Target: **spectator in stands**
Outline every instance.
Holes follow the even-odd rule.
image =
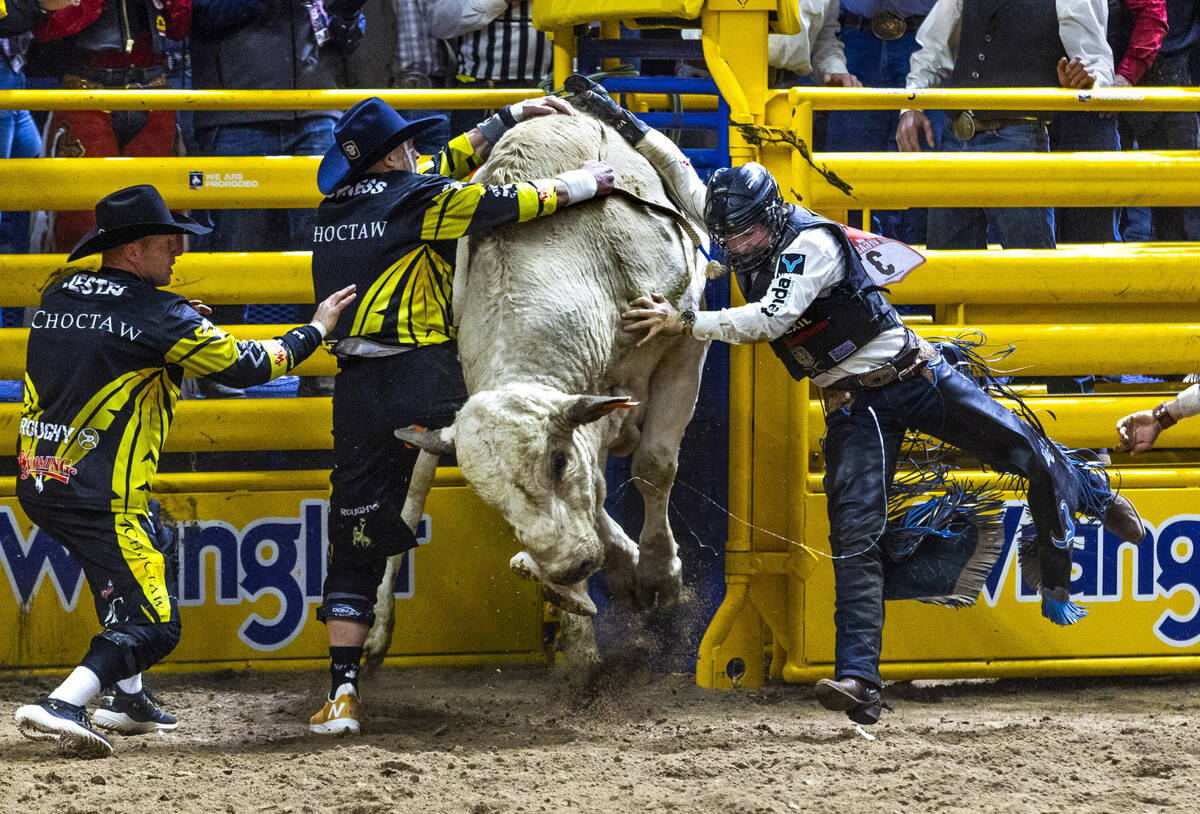
[[[1192,87],[1199,78],[1191,61],[1196,59],[1200,40],[1200,5],[1194,0],[1165,0],[1168,28],[1154,63],[1146,68],[1139,79],[1129,78],[1138,87]],[[1197,150],[1200,146],[1196,111],[1165,111],[1161,112],[1124,112],[1117,115],[1123,149],[1170,150]],[[1150,211],[1149,224],[1138,223],[1133,210],[1126,210],[1128,221],[1124,237],[1128,240],[1200,241],[1200,210],[1195,207],[1153,207]],[[1122,59],[1122,64],[1138,57],[1135,41],[1141,18],[1128,13],[1123,13],[1109,21],[1110,38],[1115,56],[1122,57],[1122,44],[1129,43]]]
[[[71,66],[63,77],[61,86],[68,89],[154,88],[166,86],[166,61],[163,51],[163,39],[182,40],[188,33],[191,17],[191,0],[79,0],[78,4],[64,5],[43,18],[34,30],[38,40],[45,42],[73,36],[74,54]],[[51,119],[46,153],[56,157],[173,156],[176,130],[174,111],[127,111],[73,110],[55,112]],[[64,251],[95,225],[92,211],[66,211],[56,214],[53,240],[56,251]]]
[[[353,281],[371,295],[329,334],[340,361],[333,401],[334,464],[328,520],[329,549],[322,601],[316,617],[328,625],[331,689],[323,708],[310,718],[310,731],[323,734],[358,733],[358,669],[387,557],[412,549],[417,541],[401,515],[418,451],[395,438],[394,429],[412,424],[435,428],[449,426],[466,396],[450,315],[456,240],[472,233],[553,214],[560,207],[612,191],[612,168],[599,162],[546,179],[482,186],[462,181],[485,160],[506,129],[527,117],[572,112],[566,104],[550,96],[510,105],[452,141],[428,163],[419,166],[412,138],[432,120],[407,121],[376,97],[352,107],[337,125],[336,144],[323,158],[318,175],[319,190],[327,196],[318,208],[317,226],[325,236],[313,247],[312,272],[317,297]],[[351,233],[370,224],[373,240],[342,239],[343,229]]]
[[[0,5],[0,37],[9,37],[29,33],[47,15],[69,6],[78,5],[81,0],[8,0]]]
[[[396,20],[396,35],[394,51],[391,56],[391,73],[388,86],[399,89],[427,89],[448,87],[451,71],[445,44],[431,33],[429,18],[423,10],[421,0],[391,0]],[[452,133],[448,119],[441,118],[414,138],[416,149],[423,155],[433,155],[449,142]],[[441,111],[402,109],[399,113],[407,119],[418,119]]]
[[[878,88],[903,88],[910,69],[910,57],[918,48],[916,33],[935,0],[841,0],[841,40],[844,45],[846,68],[866,86]],[[828,151],[879,152],[896,149],[895,135],[900,111],[831,111],[828,117],[826,147]],[[867,229],[910,243],[925,244],[927,212],[923,207],[897,211],[881,210],[872,212],[874,223]],[[927,113],[932,122],[936,148],[940,148],[940,136],[945,116],[940,110]]]
[[[344,22],[357,16],[359,3],[325,2],[330,19],[311,14],[304,0],[194,0],[194,23],[191,44],[194,87],[208,89],[335,89],[342,54],[357,45],[356,27]],[[237,111],[196,111],[194,118],[196,140],[203,156],[321,155],[332,145],[335,110]],[[208,251],[280,251],[308,249],[311,243],[314,212],[310,209],[277,210],[239,209],[211,211],[214,235],[196,245]],[[234,397],[245,395],[240,390],[201,380],[201,393],[208,397]],[[225,306],[214,309],[214,319],[221,324],[243,322],[242,306]],[[302,380],[299,395],[328,395],[331,389],[327,381]],[[332,19],[344,20],[335,26]]]
[[[1170,401],[1161,403],[1151,410],[1144,410],[1130,414],[1120,419],[1116,424],[1120,443],[1119,450],[1134,454],[1151,449],[1162,431],[1171,427],[1184,418],[1200,414],[1200,385],[1193,384]]]
[[[771,34],[768,38],[768,65],[776,72],[771,84],[775,87],[788,87],[796,84],[796,80],[806,77],[814,77],[808,84],[842,87],[862,87],[862,82],[848,70],[842,41],[838,37],[839,26],[837,0],[802,0],[799,4],[799,16],[801,23],[801,33],[794,35]]]
[[[452,53],[450,69],[457,72],[449,87],[484,89],[533,88],[552,71],[552,48],[545,35],[533,28],[531,17],[531,0],[418,0],[424,6],[429,20],[429,31],[433,36],[446,40]],[[466,132],[491,111],[472,109],[450,111],[449,130],[453,133]]]
[[[35,158],[41,154],[41,137],[30,113],[26,110],[0,110],[0,159],[15,158]],[[33,35],[26,33],[0,39],[0,90],[24,89],[26,85],[23,71],[26,50]],[[28,213],[6,213],[0,219],[0,254],[11,253],[23,253],[28,251]]]
[[[1101,0],[1017,0],[995,7],[955,0],[938,0],[916,34],[920,49],[913,54],[906,87],[912,91],[939,86],[965,88],[1053,86],[1082,89],[1113,84],[1112,52],[1106,40],[1107,4]],[[930,249],[986,248],[990,227],[1006,248],[1054,248],[1053,211],[1047,207],[991,207],[958,209],[930,208],[926,243]],[[1039,111],[966,111],[951,112],[942,140],[942,150],[966,152],[1044,152],[1048,151],[1047,114]],[[920,110],[906,110],[900,116],[896,139],[900,151],[920,151],[920,136],[931,148],[936,142],[931,121]]]
[[[429,34],[428,21],[417,0],[366,0],[362,11],[370,22],[361,45],[346,57],[344,86],[355,88],[391,88],[411,90],[425,90],[440,89],[446,86],[447,49],[445,43]],[[449,126],[443,119],[438,124],[419,133],[414,144],[422,155],[431,155],[444,147],[450,138]],[[410,120],[442,112],[434,109],[400,109],[401,115]]]
[[[140,674],[170,653],[180,638],[179,612],[149,497],[185,370],[242,385],[261,383],[286,373],[310,355],[336,323],[339,312],[355,298],[353,285],[332,293],[317,308],[314,322],[267,341],[239,341],[217,329],[204,317],[209,308],[160,289],[169,283],[174,262],[183,250],[183,235],[209,231],[188,217],[172,215],[154,186],[142,185],[122,189],[103,198],[95,208],[96,227],[81,238],[68,260],[101,253],[100,270],[70,268],[49,284],[31,323],[26,362],[24,408],[18,441],[17,495],[25,514],[69,551],[85,572],[102,628],[80,664],[52,693],[16,710],[16,726],[29,739],[56,741],[60,753],[97,758],[111,754],[111,743],[94,728],[84,706],[105,687],[117,687],[111,703],[96,714],[96,724],[128,734],[175,728],[175,718],[164,713],[142,687]]]
[[[1165,0],[1122,0],[1109,4],[1108,38],[1116,63],[1114,87],[1129,87],[1137,83],[1154,62],[1167,29],[1167,13]],[[1121,149],[1116,116],[1112,114],[1081,111],[1059,111],[1048,127],[1051,152],[1112,151]],[[1118,229],[1120,208],[1106,207],[1073,208],[1060,206],[1054,210],[1057,242],[1080,243],[1109,242],[1120,240]]]

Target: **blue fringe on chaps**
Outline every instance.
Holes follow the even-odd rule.
[[[827,414],[824,447],[826,489],[835,580],[836,677],[853,676],[880,687],[879,663],[884,619],[885,574],[891,566],[884,538],[888,520],[889,496],[906,431],[912,429],[954,445],[995,470],[1023,478],[1036,538],[1021,545],[1023,577],[1043,592],[1043,614],[1058,624],[1073,624],[1087,612],[1069,601],[1071,550],[1076,512],[1100,519],[1113,498],[1102,466],[1072,458],[1041,431],[1012,413],[939,355],[929,362],[925,374],[879,388],[855,392],[851,404]],[[943,353],[954,354],[954,348],[944,347]]]

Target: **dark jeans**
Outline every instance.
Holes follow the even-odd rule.
[[[322,155],[333,143],[333,119],[326,117],[209,127],[196,130],[196,137],[201,153],[208,156],[269,156]],[[271,210],[253,209],[210,210],[214,232],[196,240],[208,251],[296,251],[310,248],[316,209]]]
[[[1055,248],[1053,209],[1046,207],[983,207],[979,208],[929,208],[927,247],[931,249],[985,249],[990,229],[1004,248]],[[1035,123],[1005,127],[976,134],[972,139],[963,142],[954,136],[947,122],[942,135],[942,150],[949,152],[1048,152],[1048,138],[1045,128]]]
[[[1056,114],[1048,129],[1051,152],[1108,151],[1120,151],[1121,145],[1115,115],[1076,111],[1064,111]],[[1098,243],[1120,241],[1117,227],[1119,210],[1111,207],[1057,207],[1054,214],[1058,243]]]
[[[841,33],[848,70],[867,87],[884,88],[904,88],[912,55],[918,48],[914,29],[894,41],[882,41],[870,32],[852,28],[844,28]],[[899,110],[886,111],[831,111],[828,115],[825,149],[832,152],[872,152],[897,151],[895,136],[899,118]],[[924,207],[906,210],[880,210],[872,212],[874,224],[866,225],[868,229],[911,244],[921,244],[926,242],[927,213]],[[942,111],[926,111],[934,127],[936,143],[931,149],[940,149],[940,135],[946,116]]]
[[[1121,141],[1125,149],[1154,150],[1195,150],[1200,148],[1197,114],[1193,112],[1130,112],[1117,114]],[[1150,211],[1150,238],[1156,241],[1200,241],[1200,207],[1153,207]],[[1138,87],[1157,86],[1191,86],[1193,82],[1188,64],[1187,53],[1179,54],[1161,54],[1139,83]],[[1126,234],[1127,239],[1145,239],[1147,234]]]
[[[316,209],[229,209],[208,211],[213,230],[210,234],[192,239],[194,250],[213,252],[300,251],[310,249]],[[201,154],[211,156],[265,156],[322,155],[333,143],[333,119],[328,117],[311,118],[219,126],[197,129],[196,138]],[[214,310],[213,321],[237,323],[243,320],[243,306],[217,306]],[[306,316],[314,310],[305,305],[302,309]]]
[[[933,381],[921,375],[907,381],[857,393],[851,405],[828,414],[824,453],[826,466],[825,483],[835,579],[836,677],[854,676],[880,687],[879,663],[884,619],[883,555],[878,544],[887,519],[887,497],[906,430],[914,429],[957,446],[997,471],[1019,475],[1027,480],[1027,501],[1039,537],[1062,540],[1067,534],[1058,514],[1061,501],[1073,517],[1080,504],[1080,490],[1069,462],[1051,442],[981,390],[975,382],[952,368],[943,358],[935,358],[927,369]]]
[[[40,134],[29,111],[23,110],[0,110],[0,158],[35,158],[40,155],[42,147]],[[21,228],[17,228],[0,238],[0,253],[28,253],[28,213],[14,213]],[[24,75],[11,70],[7,60],[0,59],[0,90],[24,89],[26,84]],[[3,218],[7,219],[11,216],[6,214]]]

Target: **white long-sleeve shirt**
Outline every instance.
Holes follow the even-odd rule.
[[[915,35],[920,49],[912,54],[905,88],[917,90],[942,86],[951,76],[958,50],[963,0],[938,0]],[[1078,58],[1096,74],[1095,87],[1104,87],[1113,85],[1114,72],[1112,52],[1106,38],[1108,7],[1105,0],[1055,0],[1060,38],[1069,58]]]
[[[792,71],[802,76],[817,75],[818,83],[822,74],[849,73],[845,57],[843,44],[838,36],[840,29],[838,20],[839,0],[799,0],[800,33],[793,35],[770,34],[768,40],[768,63],[771,67]]]
[[[731,344],[746,344],[772,341],[784,335],[818,297],[829,294],[846,277],[843,249],[832,235],[823,228],[809,228],[802,231],[780,254],[772,283],[763,298],[739,306],[713,311],[697,312],[692,332],[697,339],[715,339]],[[906,329],[901,327],[884,331],[831,370],[813,377],[814,385],[825,387],[846,376],[864,373],[880,367],[897,355],[904,348]]]
[[[763,298],[741,306],[712,311],[697,312],[692,335],[701,340],[715,339],[731,344],[748,344],[771,341],[785,334],[817,297],[830,292],[845,277],[845,263],[841,245],[823,228],[804,229],[781,254],[775,272],[775,281]],[[687,159],[667,136],[651,129],[635,147],[658,172],[670,196],[686,215],[702,225],[707,189]],[[864,373],[882,366],[903,349],[906,328],[895,328],[882,333],[830,371],[812,378],[815,385],[825,387],[845,376]]]

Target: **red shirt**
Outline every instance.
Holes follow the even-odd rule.
[[[1116,68],[1116,73],[1121,75],[1136,85],[1157,57],[1164,37],[1168,29],[1165,0],[1122,0],[1133,16],[1133,25],[1127,49],[1120,63]]]
[[[55,12],[45,19],[35,30],[36,39],[45,42],[77,34],[99,19],[106,2],[142,3],[150,0],[81,0],[78,6],[68,6]],[[85,66],[99,68],[142,67],[163,62],[162,55],[155,52],[153,38],[156,34],[150,31],[143,31],[136,37],[132,51],[127,53],[119,49],[92,52],[84,61]],[[162,16],[165,23],[164,36],[177,41],[185,38],[190,27],[193,0],[163,0]]]

